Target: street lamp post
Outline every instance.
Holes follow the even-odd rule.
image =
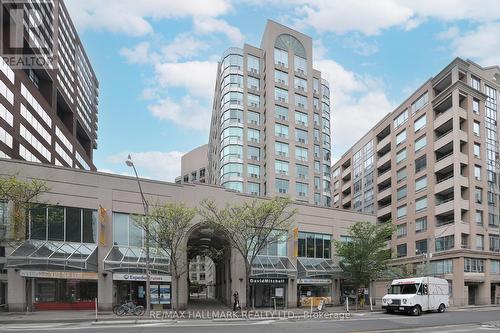
[[[146,286],[146,315],[149,316],[150,310],[150,270],[149,266],[150,260],[149,227],[149,221],[147,221],[149,217],[149,205],[144,195],[138,175],[137,171],[133,162],[129,154],[126,163],[126,165],[133,168],[137,181],[142,201],[144,209],[145,219],[146,217],[146,222],[144,225],[145,233],[145,247],[146,257],[145,264]]]

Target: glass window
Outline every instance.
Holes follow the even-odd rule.
[[[243,190],[243,183],[238,181],[230,181],[223,184],[224,188],[225,188],[238,192],[242,192]]]
[[[419,254],[423,254],[428,252],[427,241],[427,239],[423,239],[415,242],[415,247],[417,256]]]
[[[301,143],[306,144],[308,143],[307,136],[308,136],[308,132],[304,130],[296,129],[295,131],[295,135],[296,141]]]
[[[59,241],[64,241],[64,207],[50,207],[48,210],[48,240]]]
[[[81,233],[82,213],[81,209],[77,208],[71,208],[67,207],[66,210],[66,241],[71,242],[81,242]]]
[[[128,214],[113,213],[113,241],[115,245],[124,246],[128,246],[128,221],[129,217]]]
[[[427,230],[427,217],[421,217],[423,218],[416,219],[415,222],[415,232],[418,233],[423,232]]]
[[[30,239],[39,240],[47,240],[47,233],[46,235],[47,228],[47,208],[39,207],[30,210]]]
[[[476,187],[475,190],[475,199],[476,203],[477,203],[481,204],[482,202],[482,188]]]
[[[248,106],[254,107],[256,108],[260,107],[260,96],[248,93],[247,96]]]
[[[243,135],[243,129],[239,127],[228,127],[222,131],[221,136],[223,140],[229,138],[234,138],[240,140],[242,139]]]
[[[260,184],[256,183],[248,182],[248,194],[255,195],[260,195]]]
[[[260,131],[255,129],[248,128],[247,131],[248,140],[251,142],[255,143],[259,143],[260,141]]]
[[[474,176],[476,180],[481,180],[481,167],[477,165],[475,165],[474,168]]]
[[[450,235],[441,237],[435,239],[435,252],[448,250],[454,248],[454,235]]]
[[[276,160],[275,163],[275,171],[277,174],[284,175],[289,175],[289,162],[278,160]]]
[[[407,157],[407,150],[408,149],[404,148],[397,153],[396,157],[396,161],[398,164],[403,162],[406,161]]]
[[[307,197],[308,193],[308,185],[303,183],[296,183],[296,195],[299,197]]]
[[[287,90],[275,87],[275,100],[278,101],[285,103],[288,103],[288,92]]]
[[[302,74],[307,74],[307,63],[306,59],[303,58],[296,55],[294,55],[294,57],[295,71],[296,71]]]
[[[464,272],[484,273],[484,261],[483,259],[471,258],[464,258]]]
[[[308,114],[300,112],[296,111],[295,114],[295,124],[297,125],[306,126],[306,127],[308,126],[308,122],[307,115]]]
[[[480,108],[479,100],[478,100],[474,98],[473,100],[472,107],[473,111],[475,114],[479,114],[480,112],[479,108]]]
[[[276,189],[275,189],[277,193],[286,194],[288,193],[289,186],[289,182],[288,180],[280,179],[276,179],[275,186],[276,184]]]
[[[248,155],[248,159],[255,160],[255,161],[259,161],[260,159],[260,148],[249,146],[247,148]]]
[[[281,120],[287,121],[288,119],[288,108],[282,106],[276,105],[275,108],[275,118]]]
[[[426,209],[427,209],[427,197],[421,197],[415,201],[415,210],[416,212],[420,212]]]
[[[288,52],[280,49],[275,48],[274,50],[274,54],[275,64],[279,66],[288,67]]]
[[[476,143],[474,143],[474,155],[476,158],[480,158],[480,150],[481,152],[480,144]]]
[[[398,238],[407,237],[407,224],[405,223],[403,224],[397,225],[397,231],[396,229],[397,237]]]
[[[400,219],[406,217],[407,213],[407,206],[406,204],[397,208],[397,219]]]
[[[319,79],[317,78],[313,78],[313,91],[316,95],[317,94],[319,93]]]
[[[407,245],[406,243],[404,244],[397,245],[397,257],[399,258],[408,256],[407,255]]]
[[[491,265],[491,274],[500,274],[500,260],[492,260],[490,261]]]
[[[406,197],[407,195],[407,187],[405,186],[401,187],[397,190],[397,200],[400,200]]]
[[[476,224],[479,225],[483,225],[484,221],[483,223],[483,211],[479,210],[476,210],[475,215]]]
[[[247,76],[247,86],[251,89],[255,90],[259,90],[260,88],[260,83],[259,79],[256,78],[251,76]]]
[[[288,139],[289,137],[289,129],[287,125],[284,125],[276,123],[275,126],[275,135],[278,137]]]
[[[397,133],[396,140],[396,144],[399,145],[406,141],[407,136],[406,129],[404,130],[398,134]]]
[[[296,164],[296,174],[299,179],[307,179],[308,173],[308,167],[304,165],[298,164]]]
[[[420,191],[426,188],[427,184],[427,176],[422,176],[424,177],[418,178],[415,182],[415,188],[416,192]]]
[[[298,77],[294,77],[294,81],[295,89],[300,91],[307,92],[307,81],[303,79]]]
[[[394,123],[394,127],[397,128],[406,122],[408,118],[408,110],[403,111],[400,115],[395,118]]]
[[[478,234],[476,234],[476,249],[479,250],[484,250],[484,235]]]
[[[331,258],[331,235],[313,233],[299,232],[298,245],[298,257],[321,258]]]
[[[400,182],[406,179],[407,177],[407,171],[406,167],[403,168],[397,171],[397,182]]]
[[[288,84],[288,73],[282,71],[276,70],[275,71],[275,83],[285,85],[287,86]]]
[[[260,167],[259,165],[249,164],[248,163],[247,168],[248,176],[251,178],[260,178]]]
[[[275,144],[275,153],[279,156],[284,157],[288,157],[289,155],[289,145],[286,143],[284,143],[276,141]]]
[[[416,120],[414,124],[415,129],[415,133],[426,126],[426,115],[423,115],[423,116]]]
[[[417,152],[426,147],[427,142],[426,137],[425,135],[415,141],[415,152]]]
[[[476,78],[478,77],[472,76],[471,77],[471,86],[475,89],[481,91],[480,84],[480,79]]]
[[[255,125],[259,125],[260,123],[260,114],[256,112],[249,111],[247,114],[248,116],[248,123]]]
[[[299,147],[295,147],[295,151],[296,159],[300,161],[307,161],[308,159],[308,150],[305,148]]]
[[[415,160],[415,173],[417,173],[421,171],[426,169],[427,164],[426,163],[426,155],[424,155],[419,158]]]
[[[422,109],[425,105],[427,105],[429,99],[428,92],[426,92],[421,96],[411,105],[412,113],[415,113]]]
[[[475,136],[480,137],[480,123],[476,121],[474,121],[473,124],[473,131],[474,135],[477,135]]]
[[[307,107],[307,97],[301,95],[295,94],[294,98],[295,100],[295,106],[303,109]]]
[[[252,73],[258,74],[260,71],[260,62],[259,58],[249,55],[247,57],[247,70]]]

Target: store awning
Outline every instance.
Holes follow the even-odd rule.
[[[342,269],[337,265],[336,265],[332,259],[320,258],[308,258],[298,257],[298,271],[299,277],[315,277],[317,276],[330,277],[334,275],[339,275],[342,273]]]
[[[256,256],[252,266],[251,277],[264,276],[280,276],[297,277],[297,270],[288,257],[268,256]]]
[[[109,271],[120,272],[140,272],[145,270],[146,256],[145,249],[137,247],[127,247],[113,246],[104,259],[104,269]],[[154,272],[170,274],[170,259],[168,254],[164,250],[151,248],[150,251],[150,259],[149,268]]]
[[[50,241],[43,241],[29,240],[18,245],[15,249],[7,258],[7,267],[16,268],[51,266],[56,266],[64,269],[75,270],[97,271],[97,245],[85,243],[77,243]]]

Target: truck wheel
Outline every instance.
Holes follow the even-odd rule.
[[[421,307],[419,305],[415,305],[413,309],[412,310],[412,314],[415,316],[420,316],[422,312]]]
[[[438,308],[438,313],[442,313],[445,312],[445,308],[446,308],[444,304],[440,304],[440,306]]]
[[[393,314],[393,310],[388,308],[386,310],[387,315],[388,314]]]

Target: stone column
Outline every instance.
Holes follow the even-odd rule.
[[[26,283],[24,278],[20,276],[19,272],[16,272],[15,269],[11,269],[9,268],[7,273],[8,279],[7,297],[8,301],[9,311],[12,312],[26,312]]]
[[[478,291],[478,296],[479,296],[477,301],[476,304],[481,305],[489,305],[491,302],[491,277],[490,273],[491,269],[490,259],[485,259],[484,262],[484,282],[479,284]]]
[[[467,305],[468,301],[466,295],[464,291],[464,259],[465,258],[462,257],[453,259],[453,269],[452,290],[453,306],[460,306]]]
[[[287,289],[287,307],[290,308],[296,308],[297,306],[297,288],[298,288],[297,284],[297,280],[296,278],[292,278],[288,280]]]

